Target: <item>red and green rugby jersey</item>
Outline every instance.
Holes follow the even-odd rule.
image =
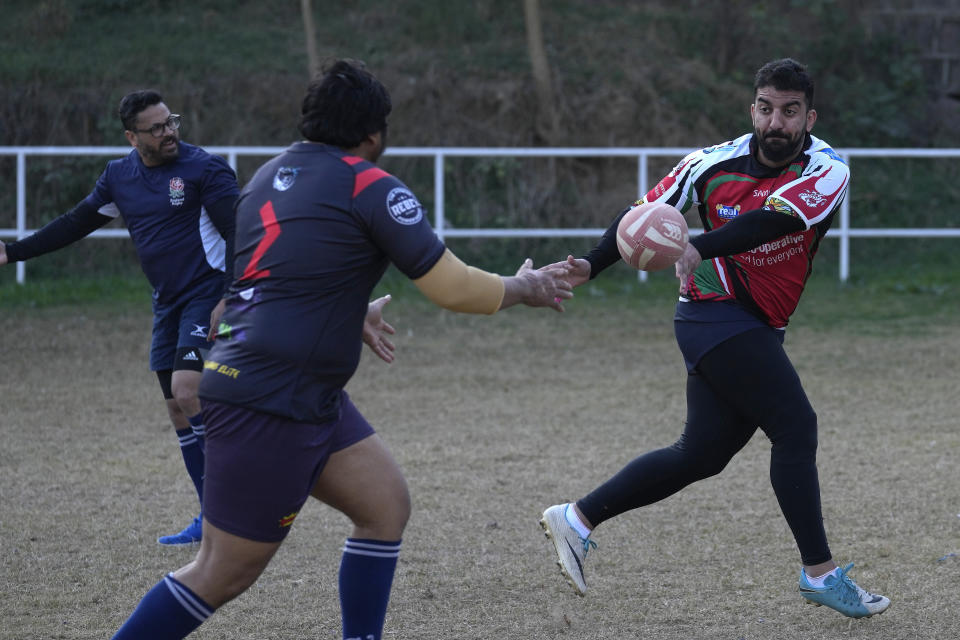
[[[792,233],[739,254],[704,260],[692,275],[686,299],[696,301],[735,300],[764,319],[774,328],[784,328],[796,307],[812,268],[812,260],[846,193],[849,182],[849,167],[827,143],[808,134],[804,149],[787,167],[772,169],[756,161],[753,134],[745,134],[737,139],[693,152],[686,157],[644,197],[642,201],[665,201],[685,213],[693,206],[697,205],[704,230],[708,233],[743,213],[760,208],[800,218],[807,228],[802,232]]]

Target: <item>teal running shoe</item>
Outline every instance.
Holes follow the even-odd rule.
[[[856,584],[847,572],[854,566],[852,562],[835,574],[826,578],[823,587],[815,587],[811,585],[805,572],[802,568],[799,583],[799,590],[802,596],[806,599],[806,603],[818,606],[825,605],[849,617],[856,618],[864,618],[883,613],[890,605],[890,600],[886,597],[868,592]]]
[[[171,546],[192,544],[200,542],[202,537],[202,516],[198,516],[194,518],[190,524],[179,533],[160,537],[156,540],[159,544]]]

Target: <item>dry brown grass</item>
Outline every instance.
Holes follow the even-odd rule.
[[[399,361],[388,367],[366,355],[348,391],[401,461],[413,492],[414,508],[396,577],[385,638],[749,638],[943,639],[960,637],[956,602],[960,572],[960,554],[960,435],[956,407],[955,333],[933,327],[911,335],[858,337],[850,332],[791,328],[787,344],[821,418],[820,470],[828,535],[838,561],[856,561],[855,578],[890,597],[894,604],[884,616],[854,622],[826,609],[802,606],[796,587],[799,558],[767,480],[768,446],[760,433],[721,475],[656,505],[624,515],[600,527],[587,567],[590,592],[580,600],[563,583],[537,521],[543,507],[582,495],[638,453],[673,441],[683,425],[683,373],[671,332],[669,300],[653,303],[645,310],[618,311],[615,303],[577,302],[566,315],[516,309],[490,319],[458,316],[400,300],[388,312],[398,328]],[[98,310],[93,307],[5,313],[0,341],[0,500],[0,639],[108,638],[163,573],[190,561],[195,550],[160,548],[153,539],[186,522],[196,507],[152,374],[145,369],[149,314],[140,308]],[[260,581],[191,636],[202,639],[339,638],[336,568],[348,524],[341,515],[315,503],[305,509],[286,544]]]

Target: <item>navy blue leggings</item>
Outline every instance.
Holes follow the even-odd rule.
[[[627,464],[622,470],[576,504],[594,526],[623,512],[660,501],[694,482],[720,473],[735,454],[745,446],[759,426],[771,441],[770,480],[784,516],[793,533],[804,565],[814,565],[831,559],[822,520],[818,477],[816,468],[817,420],[796,372],[772,329],[760,328],[747,331],[723,342],[705,355],[687,381],[687,421],[682,435],[673,445],[646,453]]]

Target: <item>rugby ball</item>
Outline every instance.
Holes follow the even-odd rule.
[[[674,206],[661,202],[653,202],[640,204],[627,212],[620,221],[617,231],[617,245],[623,260],[635,269],[646,271],[657,271],[667,268],[675,263],[683,253],[688,243],[688,229],[684,217]]]

